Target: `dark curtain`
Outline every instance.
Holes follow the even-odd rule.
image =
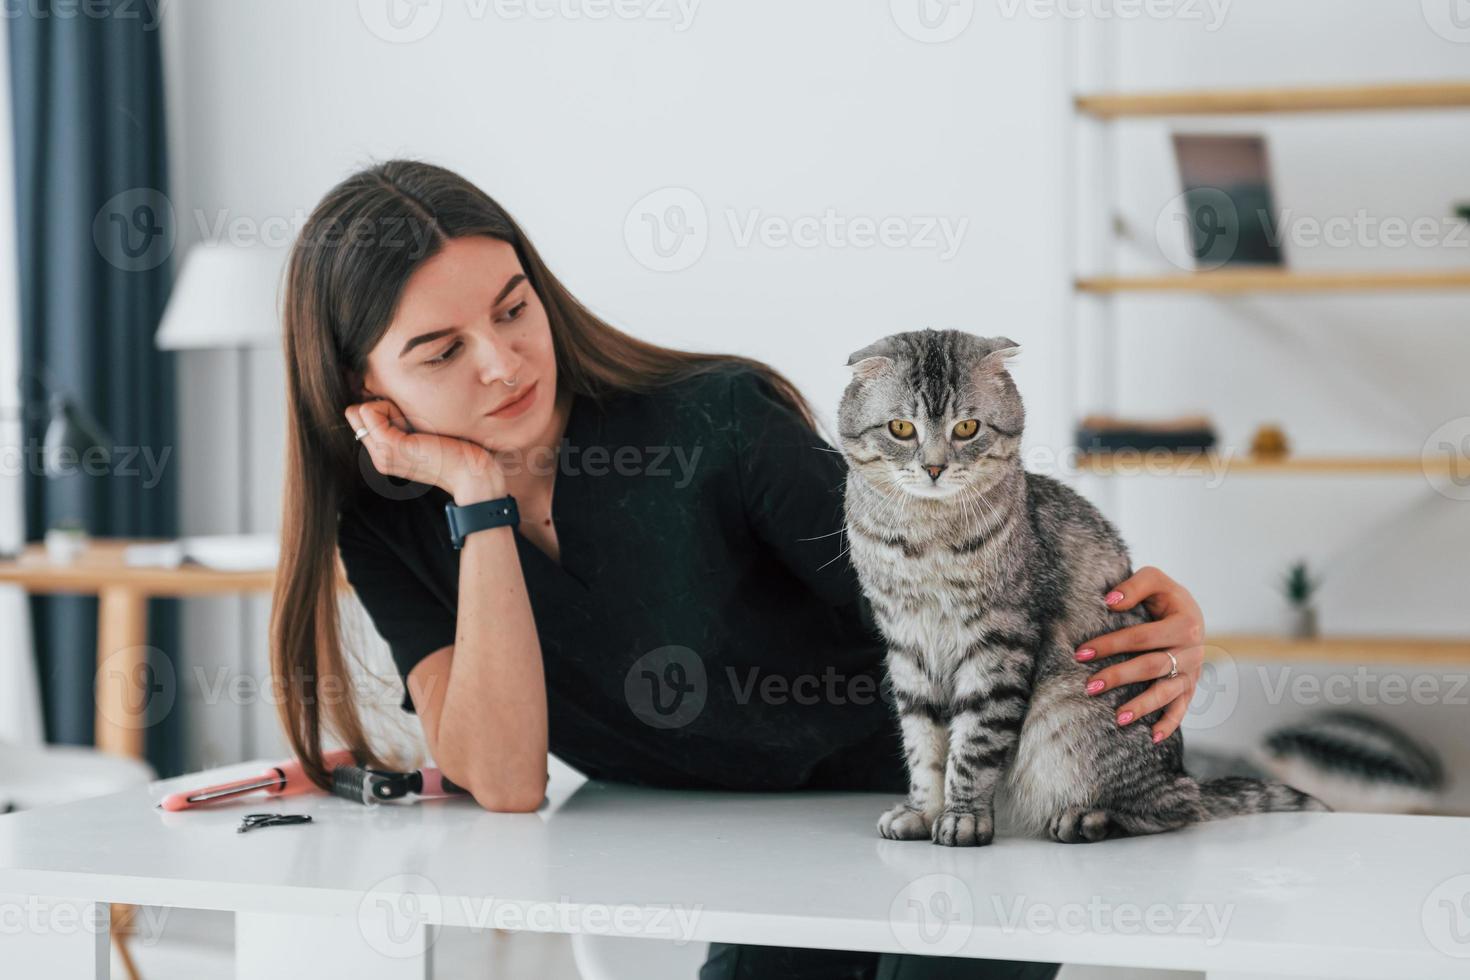
[[[172,357],[154,348],[153,337],[169,291],[175,224],[168,196],[160,34],[149,4],[96,0],[83,4],[31,0],[7,12],[13,109],[21,324],[20,350],[25,404],[23,431],[25,537],[38,542],[49,526],[75,519],[93,536],[170,537],[178,533],[175,392]],[[49,741],[74,744],[92,743],[97,612],[96,597],[38,596],[30,599]],[[44,476],[40,451],[48,415],[43,377],[77,401],[104,429],[113,449],[109,461],[77,459],[59,480]],[[177,694],[151,683],[155,697],[169,697],[176,709],[149,713],[148,758],[164,776],[179,771]],[[150,603],[150,664],[178,653],[177,599]],[[165,667],[153,679],[184,676]]]

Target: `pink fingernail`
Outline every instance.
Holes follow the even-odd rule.
[[[1152,741],[1156,744],[1162,740],[1165,736],[1163,732],[1159,732],[1155,731],[1152,736]]]
[[[1096,654],[1095,650],[1091,648],[1085,648],[1080,650],[1075,654],[1075,658],[1079,661],[1086,661],[1092,659]]]
[[[1123,594],[1120,592],[1115,590],[1107,595],[1104,600],[1106,605],[1111,605],[1115,604],[1123,599]]]
[[[1134,713],[1131,711],[1124,711],[1117,717],[1118,724],[1125,725],[1132,721],[1134,717]]]
[[[1098,680],[1093,680],[1086,687],[1087,694],[1094,694],[1102,690],[1105,685],[1105,682]]]

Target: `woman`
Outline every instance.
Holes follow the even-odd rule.
[[[389,161],[352,176],[328,193],[301,232],[290,259],[285,313],[289,427],[284,545],[271,626],[273,668],[284,691],[281,714],[293,748],[320,785],[324,731],[372,764],[382,764],[366,737],[347,688],[335,604],[335,553],[392,654],[434,760],[487,810],[530,811],[542,803],[548,749],[590,777],[664,786],[760,790],[817,788],[907,791],[897,726],[881,687],[883,648],[840,541],[843,459],[817,435],[813,414],[795,387],[770,367],[744,358],[666,349],[632,338],[595,317],[567,292],[503,208],[455,173],[416,161]],[[1200,670],[1202,617],[1190,594],[1155,569],[1144,569],[1118,587],[1114,609],[1146,603],[1159,621],[1097,639],[1078,658],[1100,660],[1124,651],[1173,649],[1182,674],[1154,684],[1125,708],[1166,735],[1179,725]],[[865,975],[1053,976],[1055,966],[715,944],[704,977]],[[1109,687],[1168,674],[1168,656],[1160,653],[1107,667],[1094,675]],[[447,508],[462,522],[507,507],[512,498],[520,520],[452,536]]]

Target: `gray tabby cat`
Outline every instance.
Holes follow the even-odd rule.
[[[1005,337],[981,338],[958,330],[925,330],[889,336],[849,356],[853,374],[837,412],[843,453],[848,463],[845,508],[851,559],[888,647],[886,661],[910,774],[910,795],[878,820],[881,836],[901,840],[929,838],[942,845],[985,845],[994,838],[997,804],[1020,832],[1070,843],[1166,831],[1209,819],[1253,812],[1327,809],[1321,802],[1284,784],[1230,777],[1199,783],[1184,772],[1180,731],[1154,745],[1150,729],[1162,708],[1125,727],[1114,721],[1120,705],[1148,686],[1138,681],[1091,697],[1083,691],[1089,670],[1072,655],[1086,639],[1152,618],[1142,607],[1115,613],[1101,598],[1133,572],[1127,548],[1111,525],[1092,505],[1058,480],[1025,472],[1018,455],[1025,416],[1020,395],[1003,363],[1019,346]]]

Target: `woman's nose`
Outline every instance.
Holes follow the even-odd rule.
[[[481,383],[487,385],[515,378],[521,361],[508,346],[500,344],[492,340],[485,343],[480,357],[479,371]]]

